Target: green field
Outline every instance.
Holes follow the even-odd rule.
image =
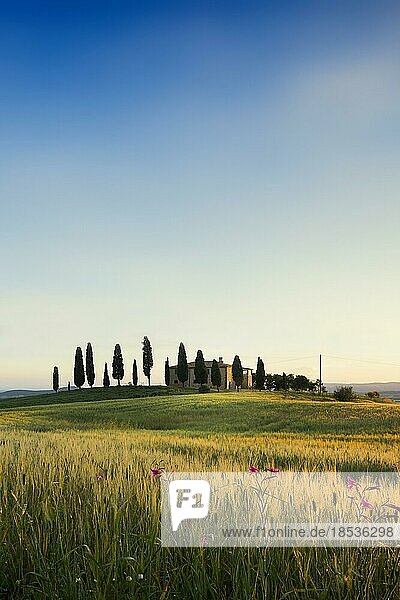
[[[191,471],[208,470],[247,471],[250,461],[261,467],[274,466],[284,470],[394,470],[399,460],[400,405],[360,401],[342,404],[318,397],[257,392],[207,394],[166,392],[166,388],[111,388],[107,391],[96,389],[0,402],[0,484],[1,488],[0,523],[0,598],[97,599],[153,598],[224,599],[394,599],[400,597],[399,549],[161,549],[159,539],[159,482],[150,477],[150,465],[157,462],[172,470]]]

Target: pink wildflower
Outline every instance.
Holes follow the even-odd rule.
[[[96,476],[97,481],[102,481],[104,478],[105,477],[101,474],[99,472]]]
[[[275,474],[278,473],[279,473],[279,469],[275,468],[268,468],[265,470]]]
[[[363,498],[362,497],[361,503],[361,507],[364,509],[372,509],[373,507],[373,506],[370,502]]]
[[[347,478],[347,486],[349,489],[353,489],[355,486],[355,488],[359,487],[359,483],[357,482],[349,476]]]
[[[163,473],[164,469],[162,467],[160,468],[153,468],[149,469],[151,470],[152,477],[153,479],[159,477]]]
[[[259,473],[260,471],[261,470],[252,464],[250,464],[249,472],[252,473]]]

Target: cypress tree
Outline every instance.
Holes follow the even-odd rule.
[[[87,381],[90,387],[91,388],[92,388],[95,380],[95,372],[94,367],[93,352],[91,343],[90,342],[87,344],[86,353],[86,375]]]
[[[218,392],[221,385],[221,372],[218,363],[214,358],[213,360],[211,370],[211,382],[214,387],[217,387]]]
[[[202,351],[198,349],[197,354],[195,361],[194,370],[195,382],[202,386],[206,384],[208,380],[208,374],[203,355]]]
[[[54,366],[53,373],[53,390],[56,392],[58,392],[59,386],[59,371],[57,366]]]
[[[77,347],[75,354],[74,375],[74,385],[80,389],[84,385],[85,379],[85,375],[82,350],[80,347]]]
[[[236,355],[233,362],[232,367],[232,375],[237,391],[239,391],[239,389],[242,385],[243,381],[243,370],[242,365],[240,359],[238,355]]]
[[[165,385],[168,386],[170,385],[170,370],[169,363],[169,359],[168,356],[165,362]]]
[[[148,384],[150,387],[150,382],[151,370],[153,366],[153,361],[152,348],[149,340],[146,335],[143,340],[143,372],[148,379]]]
[[[103,386],[106,388],[110,387],[110,380],[108,372],[108,367],[106,362],[105,364],[103,378]]]
[[[132,384],[135,386],[137,386],[138,380],[138,375],[136,359],[135,358],[133,362],[132,373]]]
[[[255,385],[258,390],[264,390],[265,388],[265,377],[266,379],[265,369],[263,361],[259,356],[257,362],[256,374],[256,378]]]
[[[178,380],[182,383],[183,388],[185,383],[188,379],[188,367],[186,351],[183,343],[181,342],[179,346],[178,354],[177,371],[177,376]]]
[[[124,376],[124,368],[122,352],[119,344],[116,344],[115,346],[112,367],[112,377],[118,381],[118,386],[120,386],[120,382]]]

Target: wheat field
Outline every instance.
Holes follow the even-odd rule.
[[[49,405],[39,398],[30,406],[2,408],[0,415],[0,565],[0,598],[105,599],[169,598],[230,600],[235,599],[394,599],[400,597],[399,549],[222,549],[214,548],[184,549],[160,548],[160,481],[151,477],[150,468],[156,464],[175,471],[246,471],[251,462],[262,468],[274,466],[283,470],[395,470],[399,461],[400,405],[365,402],[338,404],[330,400],[252,392],[241,393],[140,396],[111,399],[99,400],[100,391],[92,396],[88,389],[78,402],[60,394],[57,403]]]

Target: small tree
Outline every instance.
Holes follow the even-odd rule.
[[[315,393],[318,389],[317,381],[314,381],[310,380],[309,383],[308,391]]]
[[[138,380],[138,376],[137,363],[135,358],[133,362],[132,373],[132,384],[135,386],[137,386]]]
[[[110,387],[110,380],[108,372],[108,367],[106,362],[105,364],[103,378],[103,386],[106,388]]]
[[[295,377],[294,374],[286,374],[286,389],[288,390],[293,389]]]
[[[90,387],[91,388],[92,388],[95,380],[95,372],[94,367],[93,352],[92,347],[90,341],[87,345],[86,352],[86,375],[87,381]]]
[[[77,347],[75,354],[74,373],[74,385],[80,389],[84,385],[85,379],[85,373],[84,369],[83,356],[81,347]]]
[[[122,352],[119,344],[116,344],[115,346],[112,367],[112,377],[118,381],[118,386],[120,386],[120,382],[124,376],[124,368]]]
[[[53,390],[56,392],[58,392],[59,386],[59,371],[57,366],[54,366],[53,373]]]
[[[273,382],[274,390],[276,391],[280,391],[284,389],[284,384],[283,375],[281,374],[275,374],[271,377],[273,377]]]
[[[195,383],[199,383],[201,387],[207,383],[208,379],[208,372],[205,363],[204,357],[202,351],[198,349],[195,361],[194,369]]]
[[[221,376],[221,372],[218,363],[215,358],[213,360],[211,370],[211,380],[212,386],[216,387],[218,391],[221,385],[221,380],[222,380]]]
[[[306,376],[302,375],[296,375],[293,381],[293,389],[296,391],[306,391],[310,389],[310,385],[311,383],[309,379]]]
[[[342,386],[336,389],[335,389],[333,393],[335,400],[343,402],[351,401],[354,397],[353,390],[352,386]]]
[[[143,372],[148,379],[148,384],[150,387],[150,382],[151,370],[153,366],[153,361],[152,348],[149,340],[146,335],[143,340]]]
[[[183,343],[181,342],[179,346],[178,354],[177,371],[177,376],[178,380],[182,383],[182,387],[184,387],[185,383],[188,379],[188,367],[186,351]]]
[[[168,386],[170,385],[170,370],[169,363],[169,359],[168,356],[165,362],[165,375],[164,373],[165,379],[165,385]]]
[[[269,391],[271,391],[275,389],[275,384],[274,375],[270,373],[268,373],[266,374],[265,383],[265,389]]]
[[[242,365],[240,359],[238,355],[236,355],[233,362],[232,367],[232,376],[237,390],[238,392],[243,383],[243,370]]]
[[[257,364],[256,372],[255,385],[256,389],[260,390],[264,390],[265,388],[265,381],[266,377],[265,373],[265,369],[263,361],[260,357],[258,357]]]

